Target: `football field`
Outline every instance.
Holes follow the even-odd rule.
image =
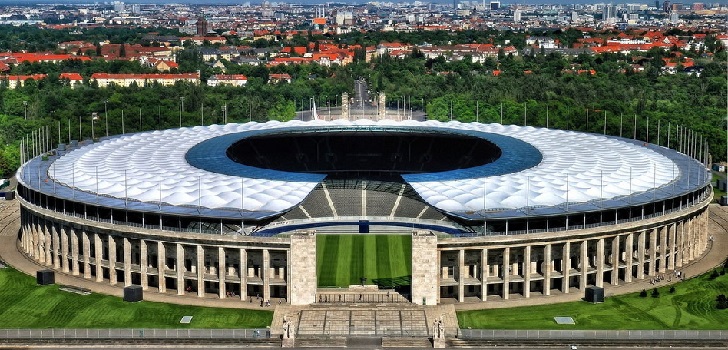
[[[317,235],[317,266],[318,286],[323,287],[348,287],[349,285],[360,284],[360,277],[367,278],[366,284],[377,284],[383,287],[402,286],[410,284],[411,267],[411,235],[363,235],[359,234],[341,235]]]

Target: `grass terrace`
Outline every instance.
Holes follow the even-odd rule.
[[[367,278],[366,284],[377,284],[383,287],[411,285],[411,235],[363,235],[359,234],[345,235],[331,235],[323,234],[317,236],[317,266],[318,286],[323,287],[346,287],[360,283],[361,276]]]
[[[654,298],[652,289],[646,290],[647,296],[642,298],[639,293],[635,293],[617,296],[606,296],[604,303],[592,304],[585,301],[536,306],[457,312],[460,328],[489,329],[549,329],[616,330],[728,330],[728,309],[717,309],[716,296],[728,293],[728,275],[720,275],[716,278],[711,278],[711,272],[698,277],[674,284],[675,289],[674,293],[669,293],[670,285],[658,288],[659,296]],[[557,325],[553,318],[557,316],[568,316],[574,319],[576,325]]]
[[[265,328],[271,324],[273,313],[268,311],[237,309],[215,308],[159,303],[145,301],[134,303],[125,302],[119,297],[98,294],[82,295],[59,290],[59,285],[38,286],[34,278],[11,268],[2,268],[0,272],[0,328]],[[193,316],[191,324],[180,324],[180,319],[185,315]]]

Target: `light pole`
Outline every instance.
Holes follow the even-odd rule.
[[[180,104],[179,121],[179,126],[181,129],[182,125],[182,112],[184,108],[184,97],[180,97]]]
[[[27,109],[28,101],[23,100],[25,101],[23,101],[24,111],[24,119],[27,120]]]
[[[109,136],[108,123],[108,117],[107,106],[108,100],[105,100],[104,102],[105,120],[105,124],[106,134],[107,138]]]
[[[96,112],[93,112],[91,118],[92,116],[91,121],[92,139],[92,142],[95,138],[94,123],[94,121],[98,119],[98,116]]]

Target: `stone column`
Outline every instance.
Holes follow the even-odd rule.
[[[78,237],[73,228],[69,228],[69,237],[71,241],[71,253],[72,257],[71,266],[72,275],[79,275],[79,263],[78,259],[79,255]]]
[[[543,273],[544,277],[543,286],[543,295],[550,296],[551,284],[551,277],[553,268],[552,251],[552,245],[549,243],[544,246],[544,260]]]
[[[481,250],[481,301],[487,301],[487,282],[489,275],[488,251],[489,249],[485,248]]]
[[[457,276],[458,288],[458,302],[464,302],[464,283],[466,271],[465,270],[465,251],[462,249],[458,251],[458,272]]]
[[[605,243],[604,238],[599,238],[597,242],[596,270],[595,283],[596,287],[603,288],[605,284],[603,283],[604,279],[605,261]]]
[[[185,269],[184,262],[184,248],[182,244],[178,243],[176,245],[176,267],[177,289],[177,295],[185,295],[185,286],[184,273]]]
[[[531,271],[531,245],[526,245],[524,248],[523,274],[524,281],[523,284],[523,294],[525,298],[530,298],[530,293]]]
[[[644,279],[645,275],[644,271],[645,269],[645,253],[646,231],[640,231],[638,234],[638,244],[637,255],[638,265],[637,274],[636,279]]]
[[[61,226],[59,232],[60,230],[61,248],[61,270],[66,273],[70,272],[70,268],[68,265],[68,241],[71,237],[70,229],[67,227]]]
[[[57,270],[60,268],[60,257],[61,253],[60,244],[60,238],[57,225],[53,224],[51,227],[52,232],[53,258],[54,256],[53,263],[53,268]]]
[[[669,257],[667,261],[667,267],[670,271],[675,269],[676,252],[676,224],[672,223],[668,225],[669,246],[670,244],[669,253]]]
[[[684,240],[685,242],[684,236],[685,232],[684,231],[684,225],[682,221],[678,221],[676,224],[676,258],[675,265],[676,269],[683,267],[684,251]]]
[[[140,239],[140,285],[142,286],[142,290],[148,290],[148,252],[147,243],[145,239]]]
[[[297,232],[290,236],[290,270],[286,277],[287,277],[291,292],[289,296],[289,301],[291,305],[308,305],[316,302],[315,298],[317,286],[316,265],[316,238],[315,231],[309,231],[307,232]],[[413,291],[415,287],[414,264],[413,271],[412,285]],[[412,303],[419,303],[419,300],[413,298]]]
[[[661,226],[659,230],[660,232],[660,240],[659,244],[660,250],[660,256],[659,273],[665,273],[667,268],[667,226]]]
[[[611,284],[615,286],[619,284],[619,272],[620,254],[621,256],[620,247],[620,236],[616,235],[612,241],[612,265]],[[626,270],[625,273],[626,275]]]
[[[39,219],[34,217],[31,226],[32,231],[31,238],[32,256],[35,261],[40,261],[40,246],[39,237],[38,230],[39,232],[38,225],[38,221]]]
[[[91,253],[90,245],[89,232],[81,231],[83,250],[83,275],[85,279],[90,279],[91,277],[90,255]]]
[[[583,291],[587,285],[587,275],[589,263],[588,260],[588,250],[587,252],[588,247],[587,240],[585,240],[580,243],[580,274],[579,289]]]
[[[263,283],[263,295],[264,301],[270,301],[270,275],[269,271],[270,265],[270,255],[268,249],[263,249],[262,253],[263,257],[263,264],[261,276]]]
[[[240,248],[239,253],[240,257],[239,258],[239,268],[238,268],[240,280],[240,289],[239,293],[242,301],[247,301],[248,298],[247,293],[247,252],[244,248]],[[291,303],[293,303],[292,296],[291,297]]]
[[[687,222],[688,230],[689,243],[688,248],[688,256],[689,260],[687,261],[693,261],[695,258],[695,249],[696,245],[695,232],[694,218],[691,217]]]
[[[569,284],[571,264],[570,257],[570,242],[566,241],[564,244],[562,252],[562,293],[569,293]]]
[[[166,248],[163,241],[157,241],[157,259],[158,281],[158,291],[161,293],[166,293]]]
[[[285,276],[286,288],[286,301],[290,304],[291,295],[292,291],[292,281],[290,272],[292,271],[292,253],[290,247],[286,252],[286,268],[284,276]]]
[[[123,240],[123,248],[124,260],[123,264],[124,274],[124,286],[129,286],[132,284],[131,279],[131,262],[132,252],[131,243],[129,239],[125,237]]]
[[[110,285],[116,285],[118,280],[117,276],[116,265],[117,255],[115,238],[111,235],[107,235],[108,247],[108,253],[109,271]]]
[[[47,221],[46,221],[43,227],[44,244],[45,254],[45,266],[52,266],[53,262],[52,257],[51,240],[52,238],[51,233],[51,229],[52,223]]]
[[[626,267],[625,274],[625,283],[632,282],[633,275],[633,271],[634,265],[633,267],[634,247],[634,233],[630,232],[626,237],[625,246],[625,263]]]
[[[503,253],[503,267],[502,265],[503,273],[503,299],[505,300],[509,299],[510,290],[509,289],[510,276],[511,272],[510,259],[510,247],[505,247]]]
[[[101,237],[98,233],[94,233],[94,244],[95,266],[96,275],[95,282],[103,282],[103,269],[102,265],[103,251],[103,245]]]
[[[223,247],[218,247],[218,266],[219,294],[219,298],[222,299],[226,297],[226,285],[225,278],[227,273],[225,251]]]
[[[196,248],[197,272],[197,297],[205,297],[205,289],[204,276],[206,268],[204,261],[204,249],[201,245],[197,245]]]
[[[649,251],[650,255],[650,261],[648,264],[648,276],[655,276],[657,271],[657,248],[658,250],[657,244],[658,230],[659,229],[655,228],[650,231],[650,247]]]

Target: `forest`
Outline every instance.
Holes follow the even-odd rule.
[[[47,73],[49,78],[29,82],[21,88],[9,89],[5,83],[0,84],[0,177],[10,177],[19,166],[19,140],[41,127],[48,126],[54,142],[91,137],[92,123],[97,138],[106,135],[106,119],[109,135],[195,125],[234,122],[291,120],[297,110],[309,110],[312,97],[319,107],[340,104],[341,93],[353,94],[354,79],[365,78],[372,93],[385,92],[389,107],[407,104],[408,108],[426,111],[429,119],[526,125],[554,128],[620,135],[666,145],[668,127],[674,137],[677,125],[691,129],[706,138],[714,161],[726,160],[726,122],[727,110],[726,51],[718,46],[708,55],[703,52],[675,49],[669,52],[654,50],[629,55],[613,54],[566,56],[534,50],[519,56],[501,55],[481,63],[472,63],[467,59],[451,62],[443,58],[427,59],[416,50],[404,59],[379,56],[369,62],[359,59],[350,65],[326,67],[315,64],[267,67],[231,64],[225,61],[228,74],[245,74],[249,80],[245,87],[212,87],[182,83],[167,87],[160,85],[100,88],[87,79],[93,72],[146,72],[144,68],[133,62],[96,59],[86,62],[72,60],[57,64],[25,63],[12,67],[12,74]],[[188,46],[177,56],[181,71],[205,70],[203,77],[219,72],[201,60],[198,47]],[[693,57],[702,74],[666,74],[662,69],[664,58],[673,58],[680,55]],[[86,80],[82,86],[71,87],[57,76],[62,72],[81,72]],[[268,84],[270,73],[289,73],[293,79],[291,83]],[[437,41],[444,33],[419,33],[418,40]],[[366,38],[352,35],[339,40],[381,40],[375,33]],[[465,42],[475,40],[464,34],[454,36]],[[121,38],[139,38],[138,34],[116,34]],[[633,71],[634,63],[644,67],[644,72]],[[9,36],[5,29],[0,28],[0,39]],[[36,34],[25,37],[24,42],[29,43]],[[596,74],[578,74],[592,69]],[[92,112],[101,118],[92,122]],[[48,40],[41,35],[37,40]]]

